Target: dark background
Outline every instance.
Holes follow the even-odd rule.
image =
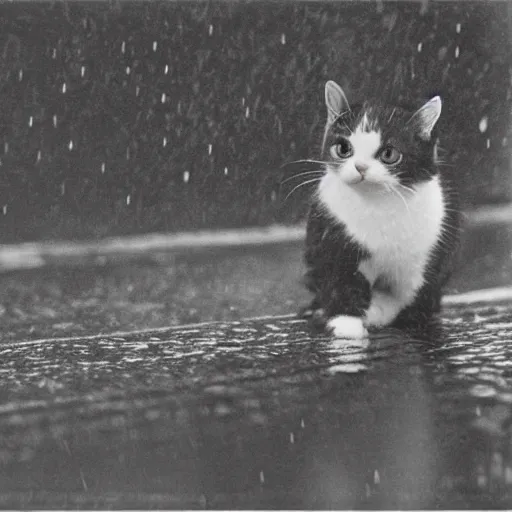
[[[99,238],[106,235],[262,225],[300,220],[306,195],[297,194],[283,205],[278,191],[279,167],[285,161],[316,155],[324,121],[323,86],[326,79],[336,79],[352,98],[378,94],[388,99],[421,103],[433,94],[441,93],[444,103],[440,129],[447,160],[453,165],[443,168],[459,183],[466,206],[511,199],[509,130],[512,99],[511,71],[510,10],[506,2],[420,2],[292,3],[236,2],[184,3],[78,3],[20,3],[0,6],[0,243],[28,240]]]

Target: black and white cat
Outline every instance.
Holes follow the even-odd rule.
[[[350,107],[344,93],[338,84],[330,80],[325,87],[325,98],[328,114],[322,149],[323,175],[315,192],[308,219],[305,258],[307,266],[306,285],[315,295],[309,310],[317,318],[323,318],[327,327],[336,337],[359,338],[367,336],[367,327],[391,326],[421,328],[428,326],[434,313],[440,310],[442,288],[449,276],[459,239],[460,212],[456,197],[440,173],[434,130],[441,113],[441,99],[437,95],[416,111],[396,106],[385,106],[370,102]]]

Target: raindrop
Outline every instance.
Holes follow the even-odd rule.
[[[121,47],[121,52],[124,54],[125,53],[126,45],[125,41],[123,41]]]
[[[381,484],[380,483],[380,476],[378,470],[375,470],[374,473],[374,483],[377,485]]]
[[[56,127],[57,127],[57,115],[53,115],[53,126]]]
[[[419,44],[418,42],[417,48],[417,52],[420,53],[421,53],[422,49],[422,42],[420,42]]]
[[[303,430],[305,428],[305,424],[304,419],[301,419],[301,423],[300,425]]]
[[[73,148],[73,142],[74,141],[70,140],[68,146],[69,150],[71,151]]]
[[[56,48],[53,48],[52,55],[52,59],[56,59],[57,53]]]
[[[10,143],[6,142],[4,144],[4,153],[7,154],[9,150],[9,144]]]
[[[130,75],[131,70],[130,66],[127,66],[126,69],[126,74],[129,75]]]
[[[508,139],[507,137],[503,137],[502,142],[502,146],[504,147],[508,145]]]
[[[461,31],[461,23],[457,23],[456,26],[456,33],[460,33]]]
[[[224,175],[227,176],[228,174],[228,169],[226,166],[224,169]]]
[[[245,106],[245,97],[243,97],[242,100],[242,106]]]
[[[169,67],[166,63],[164,70],[164,74],[167,75],[169,71]]]
[[[101,173],[104,174],[105,172],[106,166],[104,162],[102,162],[101,167]]]
[[[84,77],[85,73],[85,66],[81,66],[81,76]]]
[[[41,160],[41,150],[38,150],[37,155],[36,162],[40,162]]]
[[[33,116],[30,116],[29,119],[29,127],[32,127],[33,125]]]
[[[480,406],[477,406],[475,412],[477,416],[481,416],[482,413],[481,410]]]
[[[458,45],[455,49],[455,58],[458,58],[460,53],[460,50]]]
[[[263,484],[265,481],[265,479],[263,471],[260,471],[259,476],[260,482]]]
[[[164,92],[161,97],[161,103],[165,103],[166,99],[166,95]]]
[[[65,182],[62,182],[60,187],[61,191],[61,192],[62,197],[65,193]]]
[[[130,205],[131,201],[131,196],[129,193],[126,197],[126,204],[129,205]]]
[[[140,87],[138,86],[136,86],[136,90],[135,92],[137,98],[138,96],[140,91]]]
[[[295,433],[291,432],[289,437],[291,445],[292,443],[293,445],[295,441],[294,434]]]
[[[167,137],[163,137],[163,141],[162,143],[163,147],[166,147],[167,143]]]
[[[158,44],[157,41],[153,41],[153,51],[156,52]]]
[[[479,124],[479,129],[481,133],[485,133],[487,131],[488,127],[488,118],[487,116],[483,116],[480,121]]]
[[[21,68],[19,71],[18,78],[19,76],[19,81],[22,81],[23,77],[23,71]]]
[[[489,149],[490,147],[490,141],[489,137],[486,141],[486,148]]]
[[[286,44],[286,37],[284,33],[282,33],[281,36],[281,44],[284,45]]]
[[[62,86],[62,92],[63,94],[66,93],[66,83],[64,82]]]
[[[211,23],[209,26],[209,35],[212,36],[213,32],[213,26]]]
[[[212,144],[209,144],[208,147],[208,155],[211,155],[212,154],[212,150],[213,148]]]
[[[7,205],[4,205],[2,209],[3,213],[3,215],[6,215],[7,213]]]
[[[126,160],[129,160],[130,158],[130,149],[131,148],[127,147],[126,152]]]
[[[190,178],[190,174],[189,171],[184,171],[183,176],[183,181],[184,183],[188,183]]]
[[[249,107],[246,107],[245,113],[245,117],[248,118],[249,118],[250,112],[250,111]]]
[[[277,200],[277,193],[274,191],[272,191],[271,194],[271,201],[274,202]]]

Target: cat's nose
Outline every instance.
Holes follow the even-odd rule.
[[[366,164],[362,162],[355,162],[355,168],[363,177],[369,166]]]

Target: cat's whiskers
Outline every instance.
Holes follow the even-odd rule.
[[[406,200],[405,199],[401,193],[394,187],[390,184],[389,185],[389,189],[396,194],[397,194],[402,201],[408,213],[408,215],[411,221],[412,221],[412,218],[410,210]]]
[[[412,195],[416,195],[417,193],[417,191],[411,187],[407,187],[407,186],[400,183],[397,184],[397,185],[402,188],[406,190],[412,194]]]
[[[327,161],[326,161],[311,159],[299,159],[301,160],[297,160],[285,163],[286,164],[281,165],[281,168],[289,166],[289,165],[307,163],[312,163],[316,164],[327,165],[331,162]]]
[[[287,195],[284,200],[285,202],[291,195],[291,194],[299,188],[305,185],[316,182],[320,182],[321,180],[321,178],[315,178],[301,183],[294,187]]]
[[[323,175],[325,171],[323,170],[315,170],[311,171],[308,171],[297,174],[290,177],[289,177],[281,182],[281,184],[283,184],[293,179],[299,178],[303,176],[314,174],[319,174]]]
[[[439,166],[447,167],[451,167],[452,168],[456,167],[455,165],[447,162],[437,161],[434,163]]]

